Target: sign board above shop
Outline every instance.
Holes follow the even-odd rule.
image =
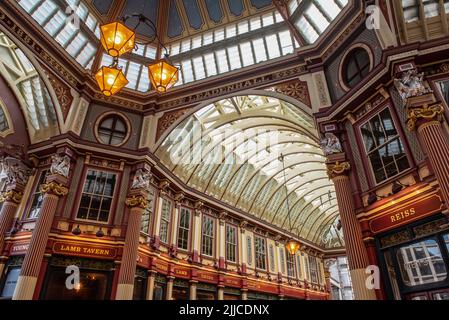
[[[74,256],[86,257],[95,258],[107,258],[112,259],[116,257],[117,250],[113,247],[101,246],[95,246],[76,243],[56,242],[53,245],[53,252],[59,254]]]
[[[421,219],[435,213],[441,212],[443,208],[443,204],[441,198],[438,194],[432,194],[430,195],[403,205],[399,204],[388,209],[370,220],[369,223],[370,230],[375,234],[383,232],[408,224],[419,219]]]

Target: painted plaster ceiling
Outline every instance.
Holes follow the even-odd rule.
[[[324,155],[318,144],[318,135],[311,115],[288,103],[275,98],[255,96],[238,96],[213,103],[199,110],[181,122],[165,139],[155,153],[164,165],[188,186],[268,223],[278,226],[324,248],[342,247],[344,244],[341,231],[337,228],[339,216],[334,187],[327,174]],[[280,154],[284,155],[285,166],[279,159]]]

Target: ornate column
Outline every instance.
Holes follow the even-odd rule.
[[[444,119],[444,108],[442,103],[437,101],[432,91],[424,79],[424,73],[418,73],[417,68],[406,71],[402,74],[400,79],[395,79],[395,85],[406,106],[407,116],[406,124],[410,131],[416,130],[422,147],[427,155],[436,177],[438,181],[441,192],[447,207],[449,206],[449,139],[441,123]]]
[[[189,299],[190,300],[197,300],[197,286],[198,282],[194,280],[191,280],[190,282]]]
[[[246,289],[241,289],[241,296],[242,300],[248,300],[248,296],[247,293],[248,295],[248,290]]]
[[[134,289],[134,283],[137,263],[140,229],[143,211],[148,204],[148,190],[150,186],[151,172],[146,168],[136,170],[131,188],[131,190],[125,202],[129,209],[128,223],[122,257],[122,263],[120,268],[118,284],[116,294],[116,300],[132,300]]]
[[[154,287],[155,281],[156,271],[151,270],[147,272],[149,273],[147,283],[147,289],[146,300],[153,300],[154,292]]]
[[[217,300],[224,300],[224,288],[223,286],[219,286],[218,289]]]
[[[353,200],[351,184],[348,175],[351,167],[349,162],[338,162],[328,165],[328,173],[334,184],[337,197],[339,212],[343,229],[347,256],[356,301],[357,300],[376,300],[376,295],[374,290],[370,290],[366,287],[365,283],[367,275],[365,271],[369,264],[368,256],[363,241],[361,227],[355,213],[355,208]]]
[[[0,256],[3,250],[5,242],[6,233],[10,231],[19,205],[22,199],[24,190],[29,178],[30,172],[29,168],[23,164],[22,160],[10,157],[4,158],[1,163],[1,167],[6,175],[7,184],[6,187],[6,191],[0,195],[0,202],[4,202],[0,212]]]
[[[53,221],[54,216],[60,199],[68,194],[68,179],[71,161],[68,155],[59,155],[57,154],[52,157],[52,163],[49,176],[47,176],[46,182],[41,188],[42,193],[44,193],[41,210],[34,229],[30,242],[29,247],[24,259],[20,275],[13,296],[13,300],[31,300],[33,297],[39,273],[44,257],[49,235]]]
[[[167,281],[166,296],[166,300],[172,300],[173,289],[174,279],[176,279],[172,276],[168,276],[170,277],[167,277]]]
[[[442,103],[437,103],[429,104],[430,101],[423,101],[422,97],[408,98],[407,109],[408,116],[407,123],[408,129],[411,131],[416,130],[423,149],[427,155],[434,172],[435,176],[438,181],[442,195],[447,207],[449,206],[449,140],[441,122],[443,118],[444,111]]]

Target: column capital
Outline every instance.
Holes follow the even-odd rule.
[[[332,179],[338,176],[342,176],[348,174],[351,168],[351,164],[347,161],[341,162],[337,161],[337,162],[329,164],[327,164],[327,170],[328,176]]]
[[[423,124],[427,122],[436,121],[440,121],[444,111],[443,105],[440,102],[435,104],[431,105],[426,104],[420,107],[414,107],[408,109],[408,116],[406,121],[407,127],[409,131],[413,131],[418,128]]]
[[[125,203],[128,207],[132,208],[139,207],[143,209],[145,209],[146,208],[148,204],[147,195],[146,191],[141,189],[137,190],[138,189],[131,191],[125,201]]]
[[[59,197],[66,196],[68,193],[69,189],[62,184],[63,183],[58,183],[54,181],[49,181],[51,182],[46,183],[41,186],[41,189],[42,193],[55,195]]]
[[[22,200],[23,194],[22,192],[18,192],[14,190],[8,190],[10,191],[6,191],[0,194],[0,203],[3,202],[11,202],[16,204],[20,204],[21,200]]]

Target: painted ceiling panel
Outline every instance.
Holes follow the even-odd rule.
[[[218,23],[222,20],[223,16],[222,7],[221,9],[220,1],[214,0],[205,0],[206,7],[208,12],[209,18],[216,23]]]
[[[176,5],[176,1],[174,0],[170,0],[169,14],[168,21],[168,29],[167,33],[168,37],[173,38],[181,35],[183,31],[183,28],[182,23],[178,9]]]
[[[227,0],[229,8],[232,14],[236,16],[241,16],[243,12],[244,8],[242,0]]]
[[[198,6],[197,0],[183,0],[183,4],[190,26],[194,28],[195,29],[200,29],[203,23],[199,7]]]
[[[107,15],[111,6],[113,2],[113,0],[93,0],[92,3],[98,11],[100,13],[103,15]]]
[[[260,9],[268,6],[272,4],[272,0],[251,0],[252,5],[258,9]]]
[[[122,15],[142,14],[151,19],[153,23],[157,24],[157,15],[159,3],[159,0],[148,0],[144,1],[140,0],[127,0],[127,1],[123,10]],[[150,37],[154,35],[152,28],[145,24],[140,24],[137,30],[138,33],[145,36]],[[129,27],[133,28],[139,23],[138,18],[129,18],[126,23]]]

